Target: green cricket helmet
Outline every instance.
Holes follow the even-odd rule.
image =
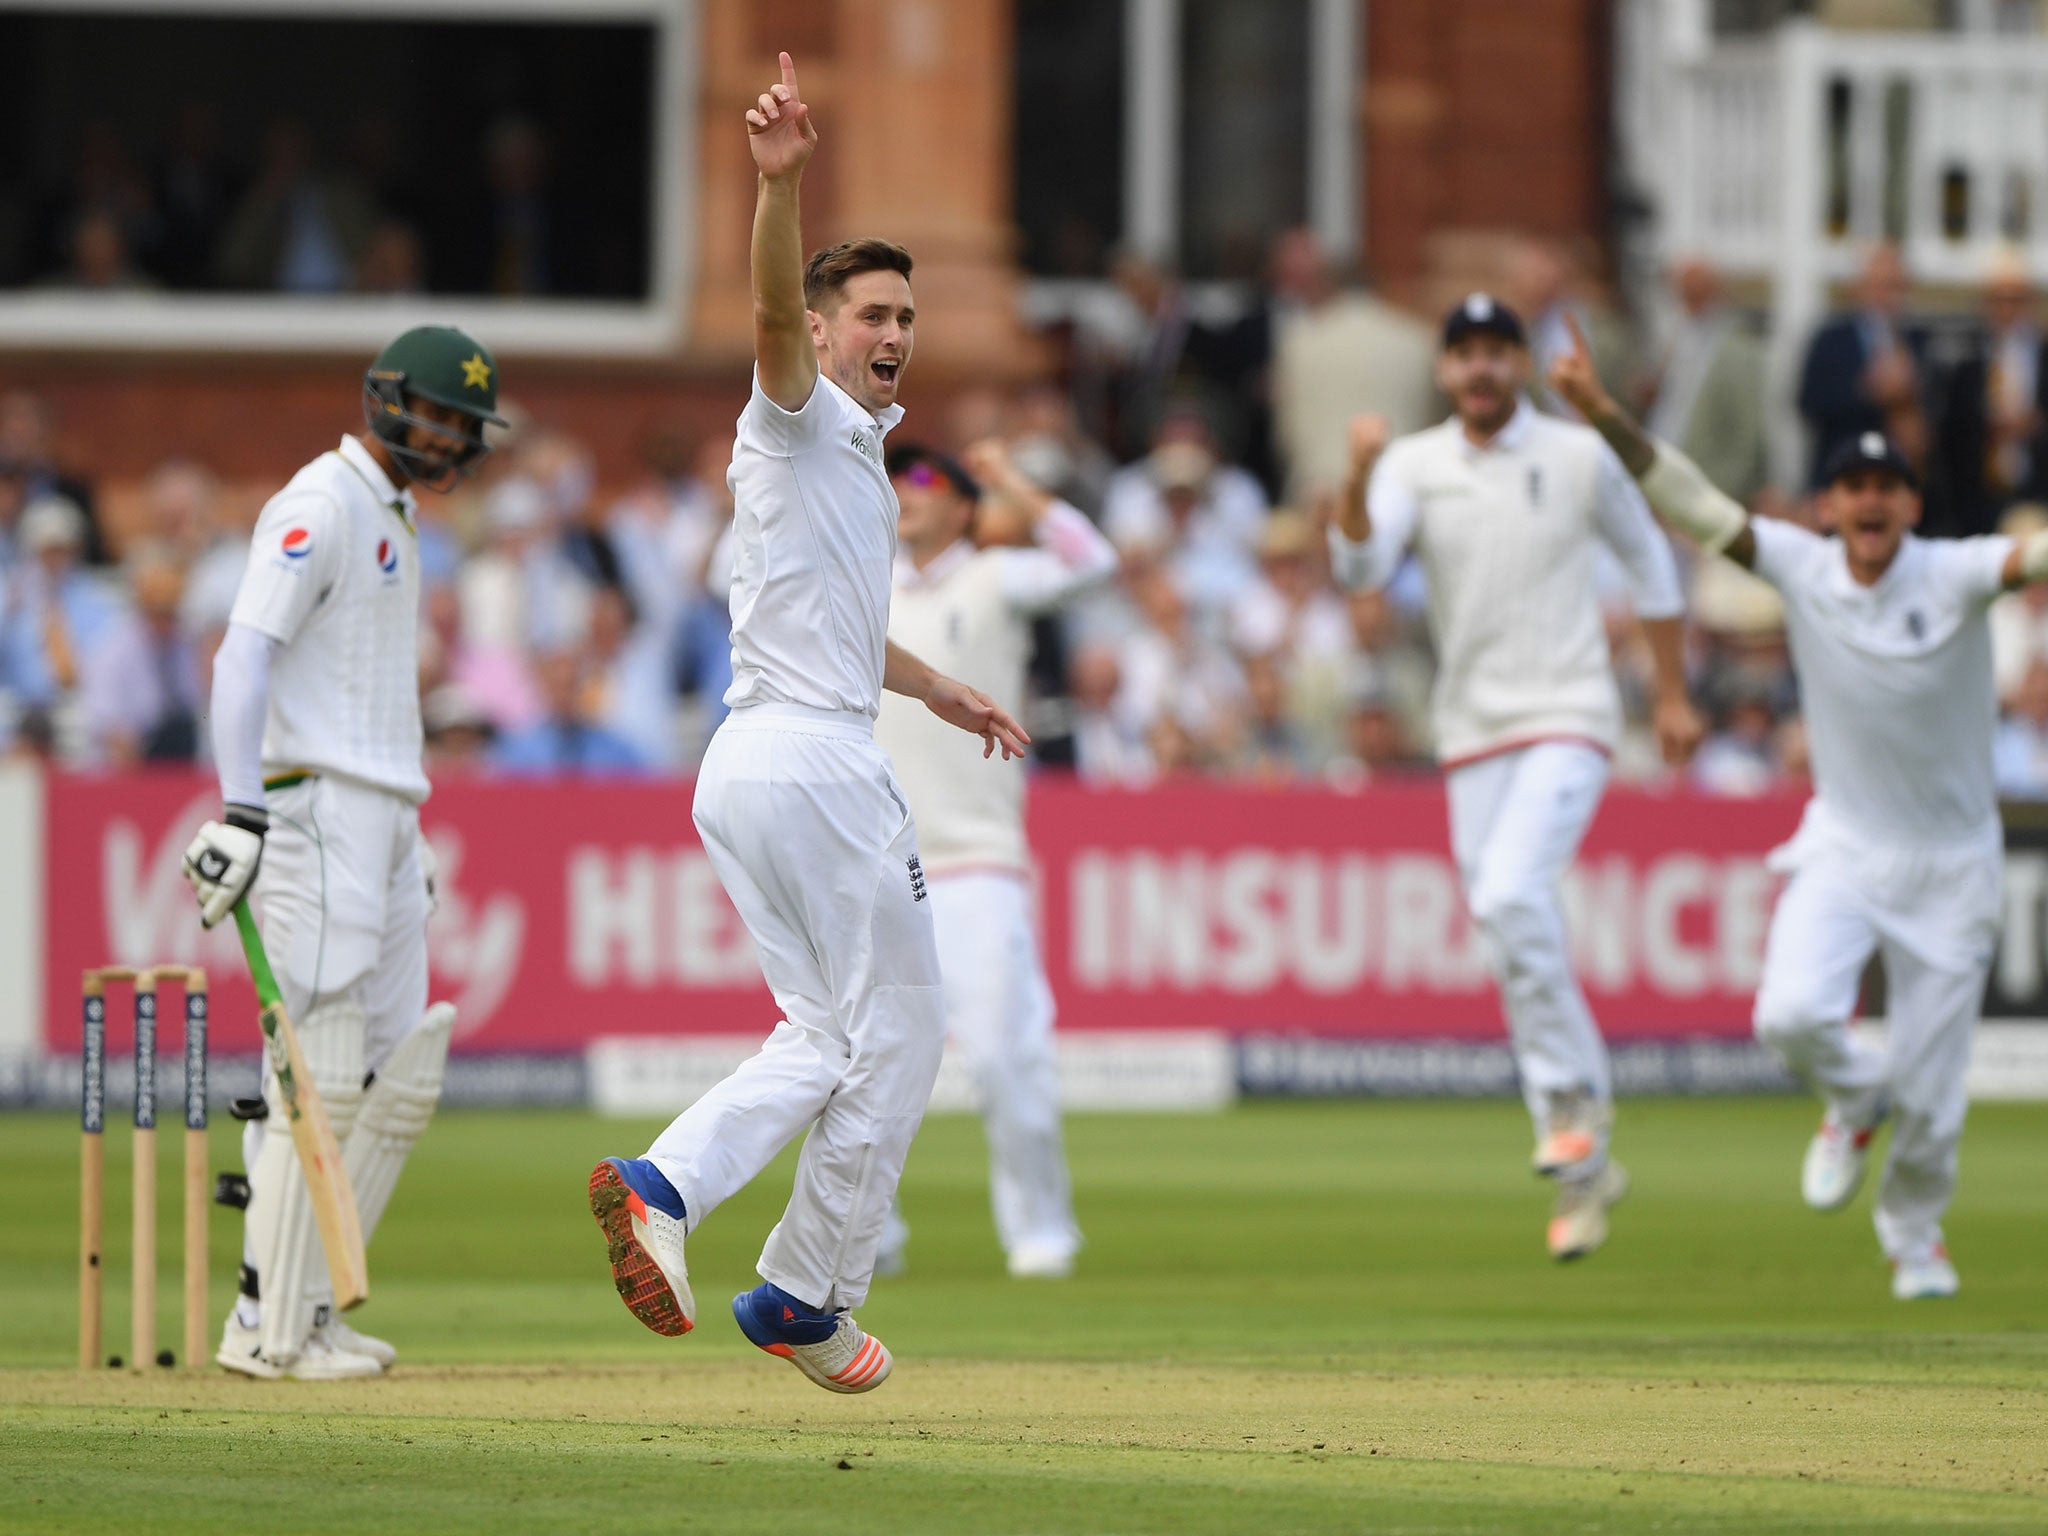
[[[366,373],[363,391],[365,421],[410,478],[430,489],[445,490],[476,469],[491,450],[484,427],[510,425],[497,411],[498,369],[492,354],[466,332],[450,326],[419,326],[405,332],[385,346]],[[418,399],[464,413],[467,431],[428,420],[411,408]],[[416,428],[432,438],[432,446],[417,446],[412,440]]]

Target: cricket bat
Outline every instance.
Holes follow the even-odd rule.
[[[336,1308],[345,1311],[368,1299],[368,1278],[364,1239],[354,1193],[330,1119],[307,1065],[294,1027],[285,1007],[247,900],[236,904],[233,913],[259,999],[261,1026],[269,1046],[268,1057],[278,1083],[279,1095],[306,1183],[329,1272]]]

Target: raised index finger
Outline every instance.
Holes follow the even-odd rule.
[[[792,99],[799,99],[795,71],[792,56],[784,50],[779,55],[782,84],[790,91]]]
[[[1579,355],[1589,357],[1591,350],[1576,314],[1566,308],[1564,318],[1575,345],[1575,350]]]

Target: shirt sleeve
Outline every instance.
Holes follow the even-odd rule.
[[[1678,618],[1683,612],[1683,598],[1676,561],[1668,537],[1656,522],[1635,483],[1616,455],[1603,444],[1599,453],[1593,518],[1598,536],[1616,558],[1626,575],[1633,608],[1639,619]]]
[[[796,412],[786,411],[763,393],[757,369],[753,377],[749,401],[738,421],[739,441],[761,452],[784,457],[808,448],[818,441],[835,418],[832,393],[821,373],[814,380],[810,396]]]
[[[268,713],[269,670],[278,642],[261,631],[238,623],[231,623],[215,656],[209,709],[211,741],[220,779],[223,803],[262,808],[265,804],[261,759],[262,744]]]
[[[1825,542],[1820,536],[1796,524],[1781,519],[1752,516],[1749,523],[1756,549],[1753,572],[1788,596],[1803,588],[1802,572],[1818,546]]]
[[[1366,493],[1369,528],[1368,538],[1362,542],[1351,541],[1333,522],[1328,536],[1333,577],[1340,586],[1353,589],[1385,587],[1397,573],[1412,540],[1420,508],[1399,456],[1389,455],[1375,468]]]
[[[1985,535],[1950,541],[1929,541],[1930,547],[1937,552],[1957,596],[1965,605],[1986,606],[2004,593],[2004,569],[2015,542],[2005,535]]]
[[[251,550],[230,616],[230,624],[243,625],[288,644],[324,599],[341,573],[346,529],[339,506],[323,495],[305,493],[274,498],[264,509],[256,524]]]
[[[1111,577],[1119,561],[1113,547],[1084,515],[1065,501],[1055,501],[1035,526],[1037,546],[1029,549],[1003,549],[999,573],[1000,589],[1007,604],[1021,612],[1033,614],[1050,611],[1083,590]]]

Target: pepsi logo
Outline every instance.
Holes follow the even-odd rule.
[[[376,554],[378,566],[383,573],[388,574],[396,571],[398,564],[397,552],[387,538],[379,541]]]
[[[289,529],[284,535],[281,541],[282,552],[288,557],[295,560],[303,558],[312,551],[312,536],[309,529],[301,526]]]

